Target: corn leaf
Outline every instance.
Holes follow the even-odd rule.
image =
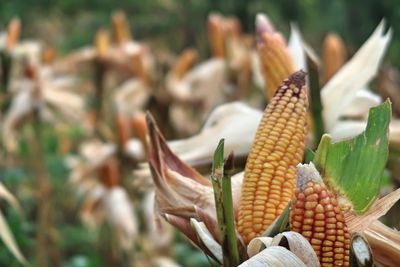
[[[313,161],[324,178],[326,184],[346,197],[351,203],[356,213],[365,213],[378,196],[384,169],[388,156],[388,129],[391,117],[391,102],[388,100],[382,104],[374,108],[370,108],[367,126],[365,131],[359,135],[351,139],[342,141],[332,144],[330,135],[324,135],[318,147]]]

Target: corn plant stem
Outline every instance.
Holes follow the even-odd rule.
[[[34,174],[37,180],[38,194],[38,223],[37,244],[36,259],[37,265],[43,267],[49,266],[49,250],[54,250],[54,244],[50,244],[49,234],[52,230],[51,223],[51,209],[50,205],[51,201],[50,198],[52,187],[44,166],[44,156],[42,140],[42,124],[39,116],[39,112],[36,108],[33,113],[33,117],[32,124],[33,122],[34,140],[31,141],[32,153],[34,157],[33,161],[34,167]]]
[[[0,112],[4,114],[6,111],[10,103],[10,95],[8,91],[9,84],[11,71],[12,63],[12,58],[10,54],[7,50],[3,50],[1,51],[0,52],[0,60],[1,68],[0,68],[2,73],[0,75]]]
[[[311,102],[310,100],[311,111],[313,119],[314,133],[314,146],[317,147],[320,141],[322,136],[325,132],[325,129],[322,112],[323,110],[321,99],[319,81],[319,69],[318,64],[311,56],[307,54],[307,62],[309,74],[309,82],[310,94]]]
[[[224,218],[226,226],[226,233],[227,239],[223,240],[223,247],[225,247],[225,241],[227,242],[228,253],[232,266],[238,266],[240,263],[236,233],[235,224],[233,205],[232,193],[231,182],[231,174],[234,168],[233,165],[233,153],[231,153],[228,158],[224,166],[224,169],[222,181],[223,202],[224,208]]]
[[[2,93],[6,93],[8,89],[10,78],[12,62],[12,60],[11,56],[9,52],[5,50],[4,50],[0,52],[1,68],[2,71],[0,83],[1,83],[1,91]]]
[[[215,202],[217,219],[220,231],[220,237],[222,245],[223,255],[223,266],[230,267],[235,267],[239,265],[239,257],[237,245],[237,241],[234,223],[233,212],[233,204],[232,199],[230,175],[225,174],[224,169],[224,140],[222,139],[219,143],[214,155],[214,159],[211,178],[214,191]]]

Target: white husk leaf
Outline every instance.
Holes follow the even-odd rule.
[[[280,246],[272,246],[265,249],[259,253],[248,260],[239,265],[239,267],[286,267],[290,266],[303,267],[307,266],[294,254],[285,248]]]
[[[354,97],[349,105],[343,113],[342,115],[346,116],[357,117],[362,117],[366,118],[368,114],[369,109],[378,105],[382,102],[382,98],[379,95],[375,94],[368,90],[368,88],[364,88],[356,93],[355,97]]]
[[[297,70],[303,69],[301,70],[307,71],[306,57],[305,55],[301,33],[296,24],[292,23],[290,25],[291,32],[288,44],[288,48],[291,53],[294,63],[296,71]]]
[[[392,35],[392,31],[390,30],[384,35],[384,21],[382,21],[371,36],[357,52],[350,61],[347,62],[327,83],[321,90],[321,98],[324,109],[324,117],[326,126],[328,130],[333,130],[332,129],[344,110],[350,105],[357,92],[366,86],[376,74]]]
[[[254,256],[260,252],[263,245],[267,248],[268,247],[271,245],[273,238],[271,237],[257,237],[253,239],[252,239],[248,245],[247,248],[247,253],[250,258]]]
[[[318,258],[314,250],[308,241],[300,234],[296,232],[291,231],[289,232],[284,232],[279,234],[274,237],[271,243],[271,246],[278,245],[281,241],[284,236],[288,241],[289,246],[289,250],[305,263],[306,266],[311,267],[319,267],[320,265]]]
[[[216,258],[219,262],[223,263],[223,258],[222,249],[221,247],[214,239],[204,223],[203,222],[199,222],[195,219],[191,217],[190,222],[195,231],[202,242]]]
[[[137,234],[137,220],[132,205],[126,192],[123,188],[119,187],[112,187],[106,194],[103,199],[103,202],[107,218],[110,223],[114,228],[117,233],[122,248],[128,251],[132,248],[135,239]]]

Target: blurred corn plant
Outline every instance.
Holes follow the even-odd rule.
[[[389,157],[388,169],[396,176],[396,143],[399,139],[398,118],[390,122],[391,108],[389,101],[382,104],[381,98],[366,88],[377,73],[392,34],[382,22],[355,55],[347,62],[346,43],[338,35],[330,34],[323,44],[323,60],[304,42],[299,26],[291,24],[289,42],[265,14],[256,15],[256,35],[246,33],[238,18],[215,13],[209,15],[204,27],[210,57],[204,58],[206,46],[200,49],[187,46],[180,54],[174,54],[137,38],[141,34],[130,30],[133,21],[121,11],[112,12],[110,26],[103,25],[93,32],[93,44],[62,56],[47,43],[19,40],[21,21],[13,19],[0,39],[1,80],[0,105],[1,112],[0,179],[20,200],[26,216],[20,216],[16,210],[2,206],[16,242],[3,230],[0,236],[19,261],[25,261],[15,243],[32,264],[43,266],[203,266],[208,263],[229,266],[328,266],[333,265],[370,266],[373,262],[383,265],[397,264],[387,254],[399,255],[398,233],[378,221],[399,197],[388,171],[382,173]],[[381,87],[390,88],[384,95],[396,96],[397,81],[391,77],[381,76]],[[172,226],[184,233],[201,251],[195,250],[180,236],[175,234]],[[8,250],[0,251],[0,265],[9,264],[11,255]],[[386,175],[385,190],[381,186]]]

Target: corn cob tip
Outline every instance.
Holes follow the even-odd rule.
[[[311,162],[308,164],[303,164],[299,163],[297,166],[297,186],[300,190],[304,190],[306,188],[308,181],[312,181],[317,184],[322,184],[323,182],[321,177],[319,173],[316,169],[314,164]]]
[[[260,13],[256,15],[256,22],[255,20],[257,34],[260,35],[266,32],[271,33],[275,32],[274,26],[272,24],[269,19],[267,15],[262,13]]]
[[[284,81],[285,85],[289,86],[291,84],[295,85],[298,88],[302,88],[305,84],[305,78],[307,74],[308,73],[302,70],[298,70],[300,71],[297,71],[292,74]]]

